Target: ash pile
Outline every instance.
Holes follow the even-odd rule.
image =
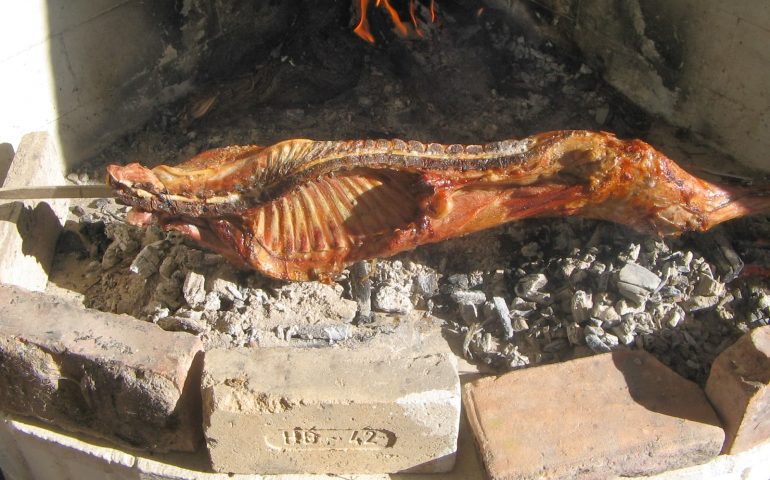
[[[704,383],[714,357],[746,331],[769,323],[770,293],[758,265],[768,265],[767,251],[763,245],[770,223],[761,218],[741,220],[713,233],[666,241],[608,223],[576,219],[533,219],[418,249],[389,259],[358,263],[344,272],[337,282],[328,285],[317,282],[289,283],[234,269],[221,256],[202,250],[175,233],[135,227],[122,221],[126,210],[109,201],[97,201],[92,208],[74,207],[75,218],[61,237],[52,282],[81,294],[85,306],[129,315],[155,323],[167,330],[186,331],[201,337],[207,347],[292,345],[302,347],[360,343],[394,331],[405,316],[431,314],[443,320],[445,336],[455,339],[462,356],[497,372],[618,349],[635,348],[648,350],[685,377]]]

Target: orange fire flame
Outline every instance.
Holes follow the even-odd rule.
[[[364,40],[370,43],[375,43],[375,39],[370,30],[367,15],[369,4],[369,0],[358,0],[359,4],[360,16],[358,23],[354,29],[354,33]],[[382,7],[387,11],[399,35],[404,38],[409,37],[410,28],[409,24],[401,20],[399,13],[392,5],[390,0],[375,0],[375,7]],[[423,37],[424,33],[419,24],[416,13],[416,7],[415,0],[409,0],[409,14],[412,28],[418,37]],[[435,23],[436,19],[436,11],[435,0],[431,0],[430,9],[431,23]]]

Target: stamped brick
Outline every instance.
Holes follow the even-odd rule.
[[[623,351],[583,358],[563,363],[515,371],[498,377],[487,377],[465,385],[463,396],[464,405],[487,471],[492,479],[532,479],[603,478],[619,475],[631,476],[649,474],[704,462],[720,453],[724,435],[718,419],[699,387],[677,375],[644,351]]]
[[[369,347],[350,350],[330,347],[322,349],[266,348],[210,351],[206,354],[203,379],[204,428],[213,467],[218,472],[249,473],[386,473],[402,471],[442,472],[452,469],[456,453],[460,406],[459,381],[454,360],[450,354],[420,351],[397,352],[381,347]]]
[[[126,316],[104,313],[66,304],[50,296],[4,285],[0,290],[0,411],[36,417],[63,428],[96,435],[134,447],[163,451],[171,450],[192,451],[202,443],[199,382],[201,341],[190,334],[164,331],[155,325]]]
[[[0,283],[11,284],[37,291],[44,291],[53,259],[56,242],[67,214],[68,200],[49,200],[47,201],[0,201]],[[64,183],[62,160],[51,136],[45,132],[36,132],[25,135],[21,140],[18,151],[8,166],[2,187],[14,187],[60,185]]]
[[[706,394],[726,426],[727,437],[725,448],[726,453],[742,452],[762,443],[770,441],[770,326],[765,326],[743,335],[738,341],[719,355],[713,364],[706,386]]]

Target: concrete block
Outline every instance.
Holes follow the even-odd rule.
[[[556,364],[516,371],[497,377],[489,377],[465,385],[463,396],[465,408],[489,476],[493,479],[560,479],[607,478],[615,476],[639,476],[705,462],[719,453],[724,437],[718,418],[698,386],[682,378],[644,351],[622,351]]]
[[[770,326],[764,326],[744,335],[734,344],[721,353],[713,363],[705,391],[724,423],[727,434],[725,451],[731,453],[744,451],[762,443],[770,441]]]
[[[0,411],[36,417],[66,429],[84,432],[134,447],[162,451],[171,450],[192,451],[202,442],[199,387],[201,341],[187,333],[165,332],[155,325],[126,316],[104,313],[66,304],[52,297],[10,286],[0,286],[0,391]]]
[[[385,473],[401,471],[444,472],[452,468],[456,454],[460,407],[459,384],[454,357],[447,353],[421,350],[394,353],[392,349],[371,347],[352,350],[334,348],[314,349],[266,348],[210,351],[206,354],[202,387],[205,434],[214,470],[219,472],[252,473]]]
[[[68,200],[52,200],[48,201],[0,201],[0,282],[20,286],[31,290],[40,291],[45,289],[54,255],[56,241],[67,214]],[[17,152],[9,166],[3,187],[15,187],[53,185],[60,185],[64,183],[61,160],[51,136],[44,132],[37,132],[24,135]]]

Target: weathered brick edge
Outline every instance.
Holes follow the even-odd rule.
[[[203,348],[200,340],[191,334],[164,331],[155,325],[124,315],[117,315],[85,309],[44,294],[0,284],[0,411],[38,418],[64,429],[98,436],[128,447],[157,451],[196,451],[203,443],[200,391]]]
[[[732,454],[748,450],[760,444],[770,442],[770,326],[763,326],[745,334],[735,343],[722,352],[713,363],[705,390],[708,398],[724,423],[727,436],[723,452]]]

